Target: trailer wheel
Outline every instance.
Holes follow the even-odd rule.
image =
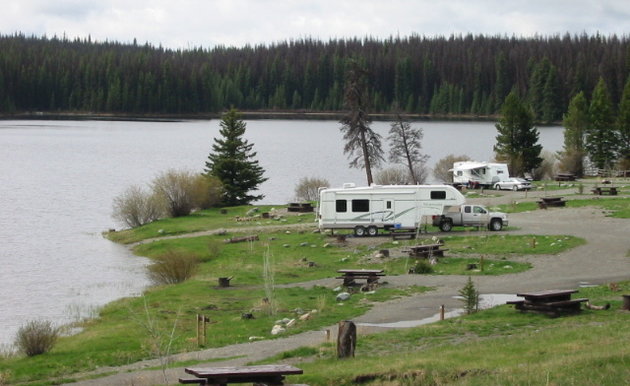
[[[492,219],[489,225],[489,229],[492,231],[501,231],[503,226],[502,221],[501,219],[495,218],[496,219]]]
[[[362,237],[366,235],[366,229],[362,226],[356,226],[354,229],[354,235],[358,237]]]
[[[452,222],[448,220],[443,220],[439,225],[440,230],[444,232],[448,232],[452,230]]]
[[[367,235],[371,237],[377,236],[378,232],[378,228],[375,226],[369,226],[367,229]]]

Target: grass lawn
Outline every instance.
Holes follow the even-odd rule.
[[[630,197],[624,197],[594,196],[593,198],[585,199],[573,199],[567,200],[567,208],[588,207],[596,207],[601,208],[607,211],[611,211],[610,216],[617,218],[630,218]],[[516,202],[511,204],[503,205],[498,205],[499,210],[508,213],[518,213],[528,211],[539,210],[537,202]]]
[[[319,385],[351,385],[362,383],[383,385],[452,384],[481,385],[495,384],[508,385],[540,385],[545,384],[568,385],[626,385],[630,379],[630,347],[627,343],[630,338],[630,312],[620,310],[622,293],[630,292],[630,282],[620,283],[619,291],[613,292],[606,286],[580,289],[579,296],[588,298],[595,304],[611,303],[611,308],[603,311],[584,310],[580,314],[554,318],[532,313],[521,313],[506,305],[466,316],[418,327],[358,337],[355,358],[337,360],[335,344],[327,344],[317,348],[304,348],[284,353],[265,362],[275,364],[290,357],[292,363],[304,370],[304,375],[288,377],[291,382]]]

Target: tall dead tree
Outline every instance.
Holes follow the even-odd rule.
[[[412,128],[409,122],[403,119],[400,113],[396,113],[396,120],[392,122],[388,137],[390,144],[389,160],[392,162],[404,162],[410,174],[410,178],[414,184],[420,184],[424,182],[426,178],[426,162],[429,156],[421,153],[422,146],[421,143],[423,136],[423,132],[422,128]]]
[[[343,125],[340,129],[346,142],[344,149],[344,153],[348,155],[351,167],[360,168],[364,168],[366,171],[368,185],[373,184],[372,167],[378,166],[383,159],[383,152],[381,144],[381,136],[375,132],[369,127],[370,123],[370,119],[367,111],[367,101],[368,97],[366,76],[368,72],[355,61],[350,61],[348,69],[346,73],[344,104],[349,111],[339,122]]]

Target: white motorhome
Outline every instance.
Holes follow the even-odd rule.
[[[319,229],[353,229],[356,236],[374,236],[378,234],[379,229],[391,230],[396,229],[416,230],[421,224],[423,216],[441,215],[446,207],[464,204],[465,198],[458,190],[448,185],[374,185],[367,187],[357,187],[353,184],[344,184],[343,188],[328,188],[320,190],[318,210]]]
[[[453,163],[453,183],[456,185],[465,185],[469,187],[492,187],[498,182],[506,181],[510,178],[507,164],[499,163],[480,162],[470,161],[461,161]]]

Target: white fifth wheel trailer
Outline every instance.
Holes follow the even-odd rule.
[[[448,185],[375,185],[367,187],[356,187],[352,184],[344,184],[343,188],[328,188],[320,190],[318,210],[318,220],[320,230],[329,229],[353,229],[356,236],[374,236],[378,234],[379,229],[391,230],[396,229],[415,230],[421,225],[423,216],[441,215],[447,207],[465,204],[465,198],[457,189]]]
[[[506,181],[510,179],[507,164],[501,163],[478,162],[472,161],[462,161],[453,163],[453,182],[457,185],[465,185],[472,188],[475,187],[493,187],[498,182]]]

